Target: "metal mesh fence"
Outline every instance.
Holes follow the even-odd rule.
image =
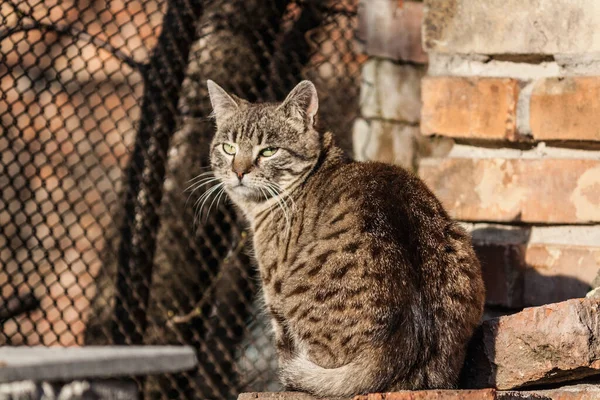
[[[196,202],[202,193],[185,191],[191,179],[207,169],[209,144],[213,130],[205,82],[210,78],[234,93],[252,101],[281,100],[301,78],[312,79],[320,92],[320,128],[333,130],[342,146],[350,151],[352,123],[357,114],[361,56],[353,51],[357,0],[3,0],[0,5],[0,345],[189,344],[197,348],[200,367],[192,372],[148,378],[141,383],[148,398],[233,398],[241,391],[278,389],[270,331],[257,298],[258,278],[247,254],[248,235],[239,216],[225,199],[215,199],[211,212],[196,216]]]

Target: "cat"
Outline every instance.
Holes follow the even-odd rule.
[[[220,186],[247,219],[252,235],[253,248],[262,283],[264,301],[272,322],[280,367],[280,378],[285,387],[323,397],[343,397],[372,392],[456,387],[468,342],[483,313],[484,289],[480,267],[467,233],[449,217],[440,203],[420,179],[401,167],[374,162],[353,162],[335,145],[332,132],[320,133],[316,128],[318,98],[315,86],[309,81],[300,82],[282,103],[251,103],[229,94],[210,79],[207,83],[217,130],[211,144],[210,154],[212,171]]]

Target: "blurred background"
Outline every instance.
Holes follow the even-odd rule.
[[[247,237],[233,209],[223,201],[195,223],[195,202],[204,191],[185,192],[192,178],[207,170],[208,146],[214,130],[205,82],[209,78],[241,97],[254,101],[279,101],[302,79],[311,79],[320,91],[321,126],[339,131],[338,142],[351,152],[351,128],[358,111],[360,67],[366,58],[356,52],[353,40],[357,23],[356,1],[289,1],[285,0],[187,1],[148,0],[86,1],[6,1],[0,7],[0,118],[2,132],[0,136],[0,345],[168,344],[190,344],[198,349],[201,367],[192,373],[147,380],[147,393],[156,398],[233,398],[242,390],[278,389],[274,374],[276,366],[268,328],[259,316],[260,307],[254,305],[259,280],[246,254]]]
[[[256,298],[260,282],[247,252],[249,238],[242,221],[227,201],[221,198],[207,215],[196,215],[196,202],[204,192],[186,192],[193,178],[208,170],[208,146],[214,130],[205,82],[210,78],[232,93],[251,101],[279,101],[302,79],[311,79],[319,90],[319,129],[333,131],[339,145],[354,158],[399,164],[418,173],[442,201],[451,214],[470,228],[484,271],[488,293],[486,316],[512,313],[526,307],[582,296],[591,288],[600,264],[600,78],[600,68],[593,55],[600,52],[598,32],[563,24],[558,14],[598,27],[599,13],[581,13],[594,7],[593,0],[539,9],[533,0],[502,2],[369,0],[3,0],[0,11],[0,345],[81,346],[91,344],[192,344],[201,364],[197,370],[138,381],[149,398],[234,398],[242,391],[279,390],[269,327]]]

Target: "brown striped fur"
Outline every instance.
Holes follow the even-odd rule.
[[[253,243],[263,285],[264,300],[272,319],[283,382],[290,389],[306,391],[319,396],[348,396],[365,392],[455,387],[464,358],[466,345],[482,315],[484,293],[480,267],[466,232],[451,220],[439,202],[423,183],[411,173],[397,166],[348,160],[335,145],[330,133],[320,134],[314,127],[318,103],[315,87],[308,81],[301,82],[282,104],[251,104],[228,94],[209,80],[209,88],[217,125],[211,156],[212,168],[232,200],[248,218],[253,234]],[[260,157],[259,151],[265,147],[279,148],[273,157]],[[235,145],[238,151],[232,156],[223,152],[223,142]],[[243,173],[243,187],[239,187],[239,173]],[[272,191],[264,189],[270,183]]]

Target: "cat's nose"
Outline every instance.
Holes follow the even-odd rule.
[[[252,168],[252,162],[249,158],[241,156],[237,157],[237,155],[233,162],[232,166],[232,170],[236,175],[241,182],[244,176],[250,172]]]
[[[232,170],[236,175],[240,181],[243,179],[244,175],[248,174],[250,171],[250,169],[249,168],[239,167],[236,167],[232,168]]]

